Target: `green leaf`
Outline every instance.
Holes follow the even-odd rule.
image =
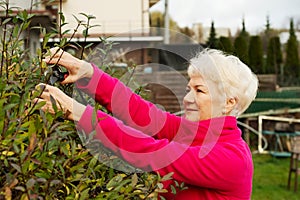
[[[55,113],[59,110],[58,109],[56,101],[54,97],[50,94],[50,100],[52,104],[52,108],[54,109]]]
[[[71,32],[71,31],[72,30],[68,29],[66,30],[61,34],[64,35],[65,35]]]
[[[38,104],[32,105],[35,107],[33,109],[29,109],[31,110],[30,114],[34,113],[36,110],[40,110],[45,104],[46,106],[46,102],[45,101],[41,101],[41,102],[36,103]]]
[[[164,197],[160,196],[160,199],[162,200],[166,200]]]
[[[88,30],[86,29],[85,28],[82,32],[83,37],[88,37],[89,35],[88,34]]]
[[[84,17],[88,18],[88,15],[84,13],[78,13],[81,15],[86,16]]]
[[[26,191],[24,187],[22,186],[16,186],[14,189],[24,192]]]
[[[32,188],[35,184],[36,182],[37,181],[32,178],[30,178],[26,183],[26,187],[28,188]]]
[[[70,153],[69,152],[69,147],[65,145],[61,146],[60,147],[61,151],[68,157]]]
[[[118,174],[114,177],[107,183],[106,187],[109,191],[110,190],[115,187],[119,185],[119,183],[123,180],[123,176],[122,176],[119,174]]]
[[[21,169],[22,168],[18,165],[14,163],[10,163],[10,165],[20,173],[22,172]]]
[[[91,43],[87,45],[83,48],[87,49],[94,45],[94,43]]]
[[[161,181],[164,181],[171,180],[174,173],[175,172],[171,172],[162,177]]]
[[[94,156],[89,163],[88,167],[90,168],[88,169],[93,169],[97,163],[98,161],[97,157],[95,156]]]
[[[132,176],[132,180],[131,184],[134,188],[138,182],[138,177],[136,173],[135,172]]]
[[[23,25],[22,29],[25,30],[28,28],[31,22],[25,22],[27,23],[23,23]]]
[[[176,189],[172,184],[171,186],[171,190],[172,194],[176,194],[177,193]]]
[[[5,105],[3,109],[5,111],[10,110],[18,105],[17,103],[10,103],[12,104]]]
[[[60,19],[63,24],[65,22],[65,18],[63,14],[64,13],[59,12]]]
[[[6,24],[11,21],[11,18],[9,18],[5,19],[2,23],[2,26]]]
[[[55,186],[53,185],[57,185],[63,183],[59,180],[55,179],[54,181],[53,179],[50,183],[50,187]]]
[[[82,22],[82,20],[79,20],[74,14],[73,16],[77,22],[77,24],[81,24]]]
[[[22,163],[22,172],[28,172],[29,170],[30,160],[26,160],[26,161]],[[27,150],[25,155],[26,155],[24,158],[27,157],[28,153],[28,152]],[[21,160],[23,161],[24,159]]]
[[[84,169],[84,167],[86,164],[86,162],[82,162],[78,164],[77,165],[70,168],[70,172],[74,172],[80,170],[80,169]]]
[[[78,200],[84,200],[89,199],[89,194],[90,188],[89,188],[85,189],[85,190],[81,192],[80,199]]]
[[[31,136],[31,134],[36,133],[36,128],[34,122],[35,121],[29,121],[31,122],[28,129],[28,132]]]
[[[52,176],[45,171],[40,171],[42,172],[37,172],[36,171],[35,176],[41,178],[50,179],[51,177]]]

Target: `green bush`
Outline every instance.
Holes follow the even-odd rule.
[[[106,161],[113,163],[120,160],[103,149],[103,154],[91,154],[90,149],[84,147],[84,142],[80,138],[72,121],[62,120],[63,115],[60,111],[53,115],[40,111],[44,103],[34,104],[33,99],[39,96],[40,92],[35,90],[35,86],[39,83],[49,83],[49,76],[44,76],[49,67],[42,62],[42,58],[49,47],[48,40],[60,31],[54,30],[48,33],[44,27],[31,27],[30,24],[33,14],[29,14],[26,10],[20,10],[15,16],[9,8],[6,2],[1,2],[1,6],[5,9],[4,13],[6,17],[1,20],[2,31],[0,48],[1,46],[0,59],[1,63],[0,76],[0,176],[0,199],[76,199],[156,199],[158,192],[165,192],[160,182],[170,178],[170,174],[164,177],[151,173],[142,173],[138,170],[134,173],[127,173],[113,169],[107,163],[99,162],[98,156],[106,156]],[[21,38],[22,33],[26,32],[33,28],[40,30],[44,42],[33,56],[26,47],[26,39]],[[78,20],[78,26],[84,26],[83,36],[88,37],[88,30],[93,27],[89,24],[93,17],[82,13],[86,18],[86,22]],[[60,43],[54,45],[63,48],[69,47],[71,43],[62,36]],[[112,44],[107,42],[101,51],[104,58]],[[74,44],[83,51],[80,53],[81,58],[91,45],[82,46]],[[73,88],[69,85],[64,87],[57,85],[66,92],[70,92]],[[62,26],[66,23],[61,13]],[[14,27],[10,24],[20,24]]]

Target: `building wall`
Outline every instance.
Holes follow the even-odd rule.
[[[138,33],[142,33],[143,31],[142,27],[149,27],[149,13],[147,12],[149,8],[149,0],[90,0],[86,1],[78,0],[66,0],[63,4],[63,12],[65,16],[67,24],[64,28],[64,30],[70,29],[73,30],[77,26],[77,22],[73,15],[74,15],[81,20],[85,20],[87,19],[78,13],[84,13],[89,15],[93,15],[96,19],[91,20],[92,25],[100,25],[100,26],[92,28],[89,33],[92,34],[119,34],[136,31]],[[81,33],[84,28],[83,28],[78,32]]]
[[[17,7],[23,9],[30,9],[31,7],[31,0],[9,0],[9,4],[11,8]],[[42,1],[40,0],[33,0],[32,2],[34,6],[33,9],[41,9],[45,7],[41,4],[39,4],[37,3]]]
[[[74,30],[78,23],[74,17],[75,16],[80,20],[86,20],[86,18],[79,13],[85,13],[85,14],[94,16],[96,18],[91,20],[91,25],[100,25],[89,30],[89,34],[107,34],[112,35],[125,34],[129,32],[136,34],[142,34],[140,33],[148,34],[150,25],[149,22],[149,0],[85,0],[87,1],[79,0],[64,0],[62,6],[62,10],[67,24],[63,26],[63,30]],[[18,7],[22,9],[30,9],[31,5],[31,0],[10,0],[10,7]],[[45,4],[37,4],[37,6],[33,7],[33,10],[46,10]],[[57,8],[59,8],[59,0],[52,4]],[[33,4],[42,1],[40,0],[33,0]],[[81,27],[77,33],[82,33],[83,27]]]
[[[81,13],[94,16],[96,18],[91,20],[91,25],[98,25],[89,30],[90,38],[94,38],[98,41],[98,37],[102,35],[115,36],[122,36],[131,38],[134,36],[148,36],[150,31],[149,14],[149,10],[150,0],[89,0],[85,1],[81,0],[62,0],[62,11],[64,15],[66,24],[62,28],[62,32],[69,30],[69,34],[72,34],[78,23],[74,16],[75,16],[80,20],[87,20]],[[56,16],[56,10],[59,9],[59,0],[52,3],[52,10],[49,10],[50,7],[46,7],[47,3],[37,3],[43,0],[10,0],[9,2],[10,8],[30,9],[39,16],[49,16],[47,22],[44,22],[42,17],[37,17],[37,23],[49,27],[52,25],[48,23],[49,20],[55,20]],[[39,33],[32,32],[30,39],[30,48],[34,53],[39,41]],[[79,39],[84,28],[82,25],[77,31],[78,35],[73,39]],[[151,0],[152,4],[158,2],[158,0]],[[35,5],[31,8],[31,3]]]

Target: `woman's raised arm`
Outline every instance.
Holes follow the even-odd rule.
[[[173,138],[180,124],[181,118],[159,109],[152,103],[143,99],[143,98],[136,94],[129,88],[119,80],[110,76],[98,68],[96,65],[92,64],[94,73],[88,83],[79,80],[76,84],[78,88],[91,96],[98,102],[105,107],[117,118],[123,121],[127,125],[146,133],[148,135],[171,139]]]

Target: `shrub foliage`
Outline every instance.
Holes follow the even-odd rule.
[[[73,121],[62,120],[63,113],[58,112],[54,115],[41,111],[42,103],[34,104],[33,99],[41,94],[35,88],[38,83],[49,83],[49,77],[44,75],[46,71],[51,71],[50,67],[44,64],[42,60],[50,46],[48,41],[59,33],[59,29],[48,32],[42,27],[31,27],[31,19],[35,16],[24,10],[19,10],[15,15],[8,7],[8,3],[2,0],[1,5],[4,10],[1,21],[2,31],[0,45],[1,49],[0,56],[1,67],[0,72],[0,173],[0,199],[50,199],[154,199],[159,192],[164,192],[161,181],[169,179],[170,175],[164,177],[151,173],[142,173],[138,171],[130,173],[115,170],[104,163],[98,161],[97,155],[91,154],[89,149],[85,147],[77,132]],[[26,47],[26,39],[22,35],[34,28],[38,29],[43,37],[43,41],[40,48],[32,55]],[[88,32],[93,16],[82,14],[86,17],[86,21],[78,21],[78,26],[84,26],[83,36],[88,38]],[[99,41],[105,44],[101,50],[102,61],[105,61],[105,57],[112,45],[103,38]],[[67,33],[60,33],[61,38],[60,42],[54,45],[63,48],[69,47],[71,43],[62,36]],[[93,44],[82,46],[78,44],[71,44],[82,50],[80,54],[84,59],[84,54]],[[105,153],[110,162],[118,159],[112,155]],[[67,93],[71,86],[58,86]],[[66,23],[61,12],[62,27]]]

